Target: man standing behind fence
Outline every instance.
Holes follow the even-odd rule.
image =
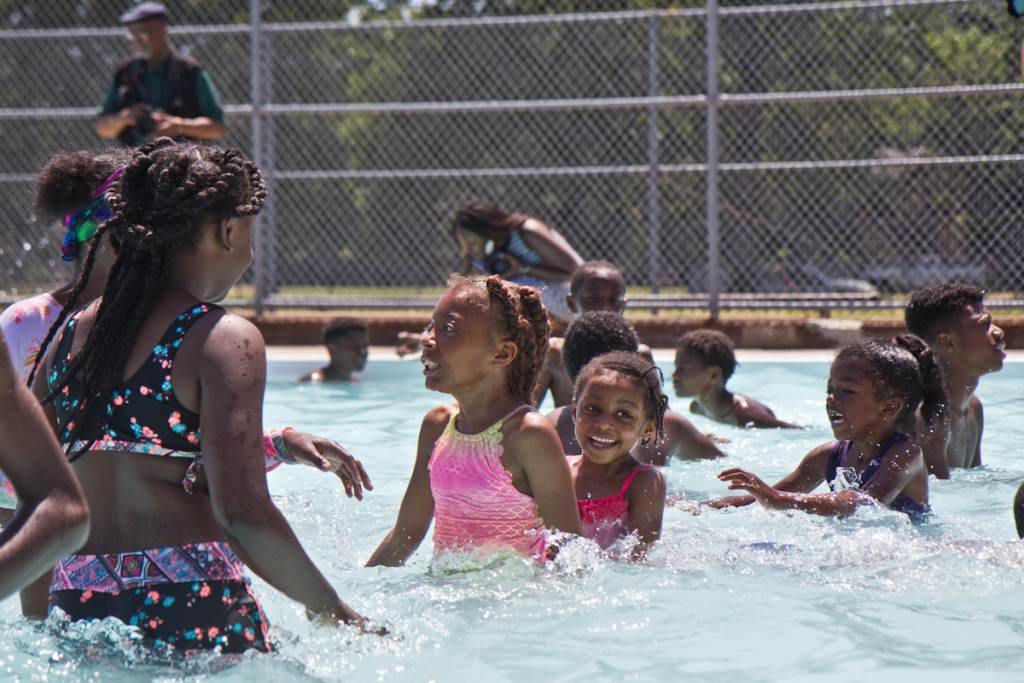
[[[118,140],[127,145],[140,145],[155,137],[166,136],[179,139],[216,140],[223,138],[226,132],[223,110],[207,72],[192,59],[179,53],[169,46],[167,41],[168,15],[165,5],[155,2],[145,2],[135,6],[120,17],[121,22],[127,26],[129,36],[138,56],[119,67],[109,88],[95,129],[103,139]]]

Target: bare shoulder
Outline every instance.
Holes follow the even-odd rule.
[[[923,452],[921,446],[911,438],[904,438],[890,448],[887,457],[906,462],[923,459]]]
[[[216,310],[211,312],[196,323],[195,328],[197,332],[208,332],[208,341],[218,349],[225,345],[232,345],[236,350],[255,351],[261,351],[265,349],[265,343],[261,333],[255,324],[243,317],[223,310]]]
[[[435,439],[440,436],[453,416],[458,412],[457,404],[443,404],[433,408],[426,413],[421,424],[421,434],[436,433]]]
[[[549,344],[546,356],[547,365],[549,369],[556,368],[564,368],[564,360],[562,352],[564,340],[559,337],[549,338]]]
[[[768,417],[775,417],[774,412],[764,404],[748,396],[740,394],[734,394],[733,401],[734,410],[738,420],[743,416],[748,416],[752,419]]]
[[[638,485],[644,489],[657,491],[665,489],[665,480],[661,471],[657,467],[649,466],[647,467],[642,467],[639,472],[635,475],[633,482],[634,486]]]
[[[569,406],[561,406],[546,414],[545,419],[551,424],[556,426],[562,418],[563,414],[569,410]]]
[[[547,236],[551,234],[552,230],[546,223],[536,218],[531,217],[524,221],[520,229],[523,232],[529,234],[538,234]]]
[[[983,416],[983,405],[979,397],[975,394],[973,394],[970,399],[969,406],[971,414],[976,419],[981,419]]]
[[[830,456],[837,446],[838,442],[833,440],[815,447],[804,456],[798,467],[800,469],[808,469],[825,471]]]
[[[543,457],[546,452],[562,453],[561,442],[551,421],[539,411],[531,410],[520,417],[507,423],[504,435],[504,440],[509,450],[514,450],[522,456],[533,457]]]
[[[695,428],[692,422],[681,414],[671,409],[666,409],[664,416],[663,423],[666,432],[671,435],[684,430],[689,431]],[[703,415],[703,411],[699,409],[699,405],[694,401],[691,405],[691,411]]]

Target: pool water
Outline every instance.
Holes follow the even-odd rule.
[[[430,537],[405,568],[367,570],[362,565],[393,522],[413,462],[420,418],[444,397],[424,390],[416,361],[372,361],[361,383],[347,386],[301,386],[291,381],[314,364],[277,361],[271,365],[265,417],[268,426],[290,425],[337,439],[360,457],[377,486],[361,504],[345,498],[336,478],[299,467],[280,468],[269,476],[274,496],[318,565],[355,609],[389,624],[392,636],[381,638],[310,624],[299,607],[257,579],[254,585],[275,628],[279,652],[226,666],[206,656],[170,665],[147,662],[132,645],[131,634],[106,624],[68,631],[58,624],[31,625],[20,619],[16,599],[0,604],[0,673],[4,680],[77,680],[354,681],[671,680],[688,681],[1020,681],[1024,676],[1024,544],[1016,542],[1010,506],[1024,471],[1024,424],[1015,418],[1024,393],[1024,364],[1010,364],[1000,373],[984,379],[979,392],[986,405],[983,469],[956,472],[952,481],[931,481],[932,521],[916,528],[898,513],[867,509],[844,521],[747,508],[693,515],[677,507],[666,511],[663,541],[648,563],[637,566],[601,558],[587,542],[568,543],[557,562],[541,570],[517,559],[458,574],[432,569]],[[746,363],[731,384],[771,404],[782,418],[810,426],[802,431],[745,431],[694,418],[701,428],[729,438],[727,461],[677,462],[665,470],[671,493],[694,501],[726,493],[715,476],[726,464],[744,466],[774,482],[812,447],[831,438],[823,408],[826,363]],[[686,413],[686,402],[672,398],[673,407]]]

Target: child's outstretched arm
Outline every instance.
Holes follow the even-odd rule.
[[[86,541],[89,533],[89,514],[84,494],[41,407],[21,380],[11,361],[4,336],[0,334],[0,432],[4,436],[0,446],[0,465],[18,494],[19,504],[9,522],[0,533],[0,598],[8,596],[38,578],[62,556],[75,551]]]
[[[638,541],[631,551],[631,559],[642,560],[653,545],[660,537],[662,526],[666,494],[666,486],[662,473],[652,468],[637,474],[627,493],[629,531],[637,535]]]
[[[330,439],[298,431],[290,427],[286,427],[280,430],[270,430],[265,433],[263,438],[267,472],[271,471],[282,463],[301,464],[309,466],[324,472],[334,472],[341,480],[347,496],[362,500],[363,496],[363,489],[373,490],[373,485],[361,462],[338,443]]]
[[[570,279],[574,271],[584,261],[562,235],[545,224],[535,219],[530,219],[525,222],[520,230],[520,234],[526,246],[535,251],[543,260],[543,265],[530,268],[529,274],[540,279],[551,282],[562,282]]]
[[[395,524],[369,558],[366,566],[399,566],[404,564],[421,543],[433,519],[434,501],[430,487],[428,465],[435,443],[443,432],[455,408],[446,405],[433,409],[424,417],[419,435],[416,461]]]
[[[579,535],[581,530],[579,514],[567,459],[564,455],[560,441],[554,429],[543,415],[531,411],[523,417],[522,425],[507,441],[506,447],[510,456],[518,460],[525,474],[545,527],[551,530]]]
[[[737,469],[728,470],[720,474],[719,479],[729,482],[729,489],[747,491],[761,504],[774,509],[796,509],[825,516],[849,516],[860,506],[880,503],[887,506],[900,494],[915,475],[918,469],[923,469],[924,465],[919,447],[908,442],[892,449],[885,459],[879,471],[863,489],[832,493],[814,494],[781,490],[769,486],[753,474]]]
[[[778,482],[773,488],[779,492],[802,493],[808,493],[813,490],[824,480],[828,457],[834,447],[835,442],[828,442],[812,449],[801,461],[796,469]],[[715,509],[746,506],[759,501],[754,495],[743,495],[741,496],[727,496],[702,503],[701,505]],[[720,474],[718,478],[723,479],[727,473],[743,471],[737,468],[733,468]]]

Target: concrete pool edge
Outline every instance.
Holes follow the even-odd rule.
[[[804,350],[745,349],[737,349],[738,362],[757,363],[763,362],[782,363],[826,363],[832,360],[836,350],[822,349]],[[326,363],[328,357],[323,346],[267,346],[268,360],[283,362],[307,362]],[[399,360],[392,347],[384,346],[372,346],[369,356],[371,362],[385,360]],[[658,348],[653,350],[655,359],[661,363],[671,363],[674,358],[674,350],[670,348]],[[1012,351],[1007,351],[1007,362],[1015,363],[1024,362],[1024,351]],[[415,355],[406,357],[407,361],[411,362],[417,359]]]

